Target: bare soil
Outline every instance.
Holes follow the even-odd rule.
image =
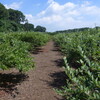
[[[63,62],[62,59],[63,57],[60,52],[59,52],[57,47],[55,47],[54,43],[51,41],[44,46],[40,48],[38,48],[38,50],[32,54],[32,57],[34,57],[35,67],[36,65],[35,69],[34,69],[30,71],[25,74],[19,73],[17,70],[13,69],[12,69],[8,71],[0,71],[0,100],[64,100],[64,98],[63,98],[57,94],[54,90],[55,88],[60,89],[62,85],[63,86],[64,86],[66,81],[66,76],[62,67],[63,66],[62,63]]]

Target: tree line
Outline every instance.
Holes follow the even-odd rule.
[[[42,32],[46,32],[46,28],[42,26],[38,25],[37,27],[36,25],[36,29],[33,24],[29,23],[27,19],[26,20],[25,16],[21,11],[12,9],[6,9],[4,5],[0,3],[0,32],[13,31],[27,31]]]
[[[80,28],[70,29],[66,30],[62,30],[54,32],[55,33],[71,33],[76,32],[89,31],[87,30],[91,31],[90,30],[94,31],[91,29],[95,29],[97,32],[99,28],[100,30],[100,27],[98,26],[94,27],[96,28],[92,28],[86,27]]]

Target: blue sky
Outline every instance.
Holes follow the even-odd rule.
[[[26,17],[29,21],[31,23],[35,25],[35,26],[40,25],[41,25],[47,28],[47,31],[51,31],[62,30],[74,28],[87,27],[94,27],[96,23],[96,25],[100,26],[100,0],[0,0],[1,3],[4,4],[7,9],[11,8],[14,9],[22,11]]]

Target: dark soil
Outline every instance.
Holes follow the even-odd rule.
[[[63,62],[62,57],[62,56],[58,50],[57,47],[55,47],[53,42],[51,41],[44,46],[38,49],[38,52],[34,52],[32,55],[33,58],[34,56],[35,67],[36,65],[35,69],[34,69],[30,71],[25,74],[19,73],[17,70],[13,69],[12,69],[8,71],[0,71],[0,100],[65,100],[62,97],[57,94],[54,90],[55,88],[57,89],[61,89],[61,86],[64,86],[66,82],[66,76],[62,67]]]

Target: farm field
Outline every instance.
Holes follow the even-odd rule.
[[[30,56],[31,52],[30,54],[31,50],[33,51],[38,47],[44,45],[48,40],[49,42],[49,36],[48,34],[44,34],[32,32],[27,33],[26,31],[26,33],[22,32],[18,33],[6,33],[8,34],[2,33],[0,35],[0,66],[1,64],[0,68],[4,70],[6,69],[13,68],[17,68],[20,72],[24,72],[29,70],[30,69],[34,67],[34,64]]]
[[[51,41],[46,44],[46,45],[39,48],[37,52],[35,52],[32,54],[31,55],[33,58],[34,63],[35,61],[35,67],[34,69],[27,72],[25,73],[27,74],[20,74],[17,69],[17,71],[14,69],[15,70],[5,71],[1,74],[5,79],[5,77],[10,78],[10,77],[13,79],[3,80],[5,82],[2,84],[0,84],[0,86],[4,84],[6,84],[6,86],[0,87],[1,91],[3,88],[5,93],[6,94],[0,95],[1,100],[28,100],[26,99],[33,100],[47,100],[49,97],[49,100],[63,100],[62,97],[57,94],[53,89],[54,88],[61,88],[62,85],[64,85],[65,81],[64,81],[66,77],[64,73],[64,71],[60,66],[59,64],[61,63],[62,55],[56,50],[58,49],[54,47],[54,43]],[[1,81],[1,76],[0,79]],[[7,83],[8,81],[8,85]]]
[[[57,90],[58,93],[66,98],[66,100],[99,100],[100,98],[100,32],[95,29],[93,29],[91,30],[81,32],[77,32],[66,34],[67,33],[63,34],[60,33],[55,36],[54,39],[56,43],[60,48],[60,49],[63,53],[65,55],[63,59],[64,59],[64,62],[65,72],[68,78],[67,78],[66,82],[66,86],[62,88],[64,89],[62,90]]]
[[[0,0],[0,100],[100,100],[100,0],[52,0],[29,0],[31,1],[25,0]]]
[[[0,59],[1,57],[0,64],[0,96],[1,100],[38,100],[42,99],[43,100],[47,100],[49,97],[49,100],[99,100],[100,96],[100,61],[99,63],[100,57],[100,38],[99,40],[100,34],[98,30],[98,32],[93,29],[88,31],[69,33],[61,33],[53,35],[50,35],[46,33],[38,33],[34,32],[24,33],[11,33],[7,34],[3,33],[0,34]]]

